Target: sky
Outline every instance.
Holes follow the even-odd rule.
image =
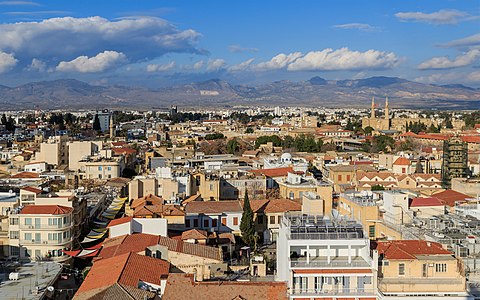
[[[255,85],[278,80],[301,81],[316,76],[331,80],[367,78],[373,76],[395,76],[414,81],[436,84],[461,84],[480,88],[480,0],[389,0],[283,1],[167,0],[151,0],[13,1],[0,1],[0,85],[14,86],[34,81],[74,78],[93,84],[142,86],[154,88],[218,78],[237,84]]]

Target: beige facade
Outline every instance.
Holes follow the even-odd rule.
[[[44,161],[49,164],[58,167],[62,165],[66,165],[68,162],[68,149],[67,144],[68,136],[57,136],[53,137],[50,137],[47,141],[40,144],[40,151],[36,153],[35,161]]]
[[[84,179],[107,179],[121,177],[124,168],[123,157],[117,157],[113,159],[85,162],[83,167],[80,168],[84,169]]]
[[[84,160],[92,155],[97,152],[102,148],[102,142],[78,141],[73,142],[68,142],[68,154],[69,170],[74,171],[80,170],[82,165],[80,161]]]
[[[145,196],[151,194],[157,196],[158,194],[158,183],[157,179],[153,178],[138,178],[133,180],[128,183],[129,197],[129,199],[137,199]]]

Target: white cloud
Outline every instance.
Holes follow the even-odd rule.
[[[0,73],[3,73],[13,68],[18,62],[18,61],[14,56],[13,54],[2,52],[0,50]]]
[[[375,50],[369,50],[364,52],[352,51],[347,48],[343,48],[336,50],[328,48],[321,51],[312,51],[297,59],[288,65],[287,69],[291,71],[309,71],[324,70],[328,71],[341,70],[389,69],[395,67],[400,61],[398,57],[392,52],[386,52]]]
[[[453,83],[474,84],[480,84],[480,71],[475,71],[471,72],[457,72],[439,73],[431,74],[426,76],[416,77],[415,81],[426,83],[437,84],[449,84]]]
[[[202,60],[200,61],[199,61],[193,64],[193,68],[194,70],[198,70],[202,68],[205,64],[206,63]]]
[[[40,4],[35,2],[29,1],[0,1],[0,6],[24,6],[22,5],[29,6],[40,6]]]
[[[400,12],[395,14],[396,17],[402,21],[407,21],[428,23],[433,24],[455,24],[462,21],[476,18],[470,16],[465,12],[460,11],[451,9],[444,9],[432,13],[414,12]]]
[[[447,57],[434,57],[422,63],[417,68],[421,70],[434,69],[446,69],[462,67],[467,66],[473,63],[480,58],[480,49],[473,49],[469,51],[457,56],[455,59],[451,60]]]
[[[127,61],[125,54],[120,52],[112,51],[105,51],[100,53],[93,57],[80,56],[71,61],[64,61],[60,62],[56,68],[57,71],[68,72],[93,73],[96,72],[102,72],[112,68],[118,65]]]
[[[334,25],[333,28],[340,29],[355,29],[363,31],[373,31],[378,30],[378,28],[364,23],[346,23],[348,24],[344,24]]]
[[[171,70],[175,67],[176,64],[175,61],[171,61],[170,63],[164,64],[149,64],[147,67],[147,72],[163,72]]]
[[[259,70],[274,70],[286,68],[289,64],[293,62],[297,59],[304,55],[300,52],[293,52],[295,53],[285,54],[279,54],[271,59],[270,61],[257,64],[255,68]]]
[[[47,67],[46,63],[36,58],[33,58],[31,63],[28,67],[27,69],[31,71],[44,72],[47,68]]]
[[[254,58],[250,58],[252,59],[249,59],[236,65],[231,66],[228,70],[232,72],[244,71],[250,69],[252,62],[253,64]]]
[[[207,64],[207,71],[217,71],[226,67],[226,63],[225,60],[221,59],[212,59],[214,60],[209,60],[209,62]]]
[[[249,52],[258,52],[259,50],[258,48],[248,47],[242,47],[238,45],[230,45],[228,48],[230,52],[234,53]]]
[[[82,55],[93,56],[107,49],[123,53],[133,61],[153,59],[167,53],[191,53],[204,54],[204,50],[196,48],[196,43],[201,34],[191,29],[181,30],[165,20],[152,17],[142,17],[128,18],[112,21],[95,15],[95,17],[77,18],[72,17],[52,18],[37,22],[0,23],[0,51],[13,52],[20,61],[30,61],[35,58],[45,61],[52,61],[56,64],[60,61],[65,61]]]
[[[480,45],[480,33],[479,33],[460,39],[454,40],[445,44],[440,45],[440,46],[445,47],[467,47]]]

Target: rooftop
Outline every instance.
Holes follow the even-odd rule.
[[[328,219],[321,215],[286,214],[283,220],[284,225],[288,227],[290,236],[289,239],[307,239],[328,240],[351,239],[363,239],[364,236],[363,226],[355,221],[342,218],[333,220]]]

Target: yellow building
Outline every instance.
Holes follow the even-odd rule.
[[[455,258],[452,253],[446,250],[438,243],[419,240],[398,240],[394,241],[378,242],[376,247],[379,257],[379,269],[378,273],[379,281],[379,290],[383,295],[393,297],[402,297],[402,299],[419,299],[426,296],[433,297],[445,297],[449,299],[467,299],[466,284],[463,262],[459,259]]]
[[[377,203],[380,199],[374,194],[369,194],[365,192],[360,193],[356,192],[340,193],[337,209],[340,214],[344,216],[347,216],[361,223],[367,232],[368,237],[373,240],[377,239],[390,238],[397,239],[401,238],[401,233],[389,227],[385,224]]]

